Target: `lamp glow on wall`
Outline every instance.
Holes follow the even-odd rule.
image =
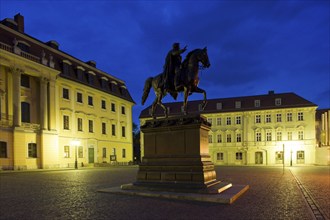
[[[78,140],[72,140],[71,143],[71,145],[75,147],[75,169],[78,169],[77,153],[77,148],[80,144],[80,141]]]

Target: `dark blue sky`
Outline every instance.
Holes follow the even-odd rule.
[[[211,67],[202,71],[199,86],[207,91],[208,98],[218,98],[265,94],[272,89],[275,93],[294,92],[323,108],[330,108],[330,58],[329,53],[330,1],[313,0],[309,1],[273,1],[269,0],[243,1],[121,1],[84,0],[76,1],[68,0],[30,1],[0,0],[0,19],[11,17],[20,12],[25,18],[25,32],[42,41],[56,40],[60,45],[60,49],[84,61],[95,60],[98,68],[125,81],[137,105],[133,109],[133,119],[138,124],[138,116],[141,110],[152,103],[155,96],[152,91],[144,107],[140,105],[144,81],[147,77],[156,75],[162,71],[165,57],[173,42],[180,42],[182,47],[187,44],[188,51],[207,46]],[[189,99],[202,99],[202,95],[194,94]],[[173,101],[170,97],[165,97],[164,102]],[[182,94],[177,100],[182,101]]]

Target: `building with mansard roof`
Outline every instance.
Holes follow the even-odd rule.
[[[202,101],[192,101],[188,102],[188,110],[189,114],[200,114],[206,117],[211,124],[211,129],[209,133],[209,153],[214,164],[219,165],[283,165],[284,162],[286,166],[304,164],[315,164],[315,148],[316,144],[315,121],[315,116],[317,105],[301,97],[294,93],[276,93],[271,90],[268,94],[262,95],[213,99],[209,100],[205,109],[201,110],[201,105]],[[182,102],[165,103],[170,115],[178,115],[183,114],[182,110]],[[140,120],[142,126],[150,117],[151,106],[149,106],[141,112]],[[158,107],[155,114],[161,117],[163,113],[162,109]],[[143,144],[143,134],[140,142]]]
[[[54,40],[43,42],[25,33],[24,28],[24,17],[18,13],[13,19],[7,18],[0,22],[0,110],[1,114],[0,121],[0,169],[27,169],[81,166],[96,163],[129,163],[132,159],[132,109],[134,102],[126,86],[124,81],[97,68],[95,61],[84,62],[60,50],[59,44]]]

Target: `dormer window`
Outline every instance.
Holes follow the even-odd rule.
[[[62,69],[63,67],[62,71],[64,75],[70,75],[70,70],[72,63],[71,62],[67,60],[64,60],[62,61],[63,65]]]
[[[222,108],[222,103],[217,103],[216,108],[218,109],[216,110],[221,110]]]
[[[254,100],[254,106],[256,107],[260,107],[260,100]]]
[[[281,104],[281,98],[276,98],[275,101],[275,106],[280,106]]]
[[[77,78],[77,79],[81,81],[83,81],[83,73],[85,70],[83,67],[79,66],[78,65],[76,70]]]
[[[88,71],[87,78],[89,84],[94,85],[94,79],[96,74],[92,71]]]
[[[236,101],[235,104],[235,108],[241,108],[241,101]]]
[[[101,77],[101,87],[104,89],[108,89],[108,79],[105,77]]]

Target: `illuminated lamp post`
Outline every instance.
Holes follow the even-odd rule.
[[[77,152],[77,146],[80,145],[80,141],[78,140],[73,140],[72,142],[71,140],[71,145],[75,146],[75,169],[78,169]]]

